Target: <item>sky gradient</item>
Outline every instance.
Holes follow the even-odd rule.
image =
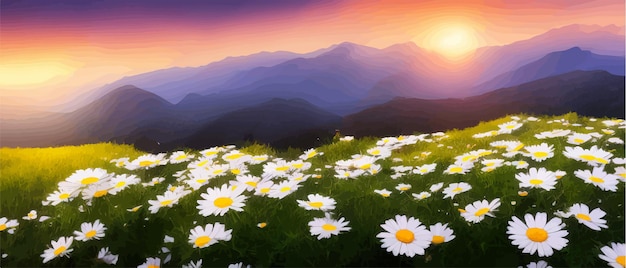
[[[473,1],[288,1],[254,1],[232,0],[192,1],[130,1],[120,0],[92,1],[2,0],[0,6],[0,96],[20,96],[27,101],[25,93],[43,96],[51,94],[63,98],[96,88],[125,76],[176,66],[199,66],[231,56],[247,55],[262,51],[289,51],[301,53],[312,51],[346,41],[379,48],[398,43],[413,42],[419,46],[443,54],[447,51],[469,52],[478,47],[507,44],[543,33],[550,29],[572,24],[624,25],[624,0],[539,0],[521,1],[499,0]]]

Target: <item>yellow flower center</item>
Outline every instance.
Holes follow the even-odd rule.
[[[598,177],[592,176],[588,179],[591,180],[592,182],[599,183],[604,183],[604,180]]]
[[[624,255],[620,255],[622,256],[619,256],[615,259],[617,263],[621,265],[622,267],[626,267],[626,260]]]
[[[528,192],[526,191],[520,191],[522,192],[518,192],[518,195],[522,197],[524,197],[528,195]]]
[[[436,235],[434,235],[432,239],[432,243],[435,244],[440,244],[444,242],[445,240],[446,239],[442,236]]]
[[[278,166],[280,167],[276,167],[276,171],[279,171],[284,172],[288,170],[290,168],[287,166]]]
[[[245,184],[249,186],[254,187],[256,188],[257,184],[257,182],[253,181],[249,181],[245,183]]]
[[[85,232],[85,237],[87,238],[91,238],[95,236],[97,232],[94,230],[92,230],[90,231],[86,233]]]
[[[218,151],[208,151],[204,153],[206,154],[204,155],[209,156],[214,155],[218,153]]]
[[[146,167],[154,164],[155,163],[154,161],[144,160],[145,161],[140,161],[139,166],[142,167]]]
[[[575,138],[573,139],[574,143],[580,144],[584,142],[584,140],[579,138]]]
[[[30,213],[29,212],[27,216],[29,217],[27,218],[31,218],[31,219],[37,216],[34,215],[36,214]]]
[[[624,178],[626,178],[626,172],[622,172],[624,173],[619,173],[618,175]]]
[[[459,192],[463,190],[461,187],[457,187],[451,191],[454,192],[456,193]]]
[[[210,242],[211,238],[207,236],[199,236],[195,241],[195,245],[198,247],[202,247]]]
[[[131,211],[133,212],[137,212],[141,206],[139,206],[132,208]]]
[[[214,200],[214,205],[219,208],[225,208],[230,206],[233,202],[233,201],[231,198],[227,197],[219,197]]]
[[[533,179],[529,180],[529,183],[533,185],[538,185],[543,183],[543,180],[537,179]]]
[[[525,145],[522,143],[521,143],[515,147],[512,151],[518,151],[524,147]]]
[[[7,228],[6,224],[1,224],[0,227],[0,231],[3,231]]]
[[[482,208],[480,209],[475,212],[475,216],[479,216],[478,217],[482,216],[490,211],[490,209],[488,208]]]
[[[55,250],[54,250],[53,254],[56,256],[57,256],[62,253],[66,250],[66,247],[64,246],[60,246],[60,247]]]
[[[126,185],[126,182],[122,181],[118,182],[115,186],[115,188],[121,188]]]
[[[391,195],[387,193],[382,193],[380,194],[384,197],[388,197]]]
[[[495,162],[490,162],[486,163],[487,168],[488,167],[491,167],[495,165]]]
[[[160,266],[156,265],[151,265],[153,264],[149,265],[148,264],[147,268],[160,268]]]
[[[267,223],[263,222],[261,223],[259,223],[258,226],[259,228],[263,228],[267,226]]]
[[[506,129],[512,129],[516,127],[516,125],[508,125],[507,124]]]
[[[118,162],[117,162],[116,166],[119,167],[123,167],[124,166],[124,162],[122,161]]]
[[[291,165],[293,166],[293,167],[297,169],[299,169],[303,168],[304,164],[305,163],[296,163]]]
[[[85,178],[81,180],[81,184],[86,185],[98,182],[99,180],[99,178],[95,177],[88,177],[86,178]]]
[[[263,188],[259,190],[261,191],[260,192],[265,194],[269,193],[270,189],[271,188]]]
[[[173,186],[169,188],[169,191],[173,192],[178,188],[175,186]]]
[[[414,241],[414,233],[411,231],[407,229],[401,229],[397,231],[395,235],[396,239],[404,243],[410,243]]]
[[[588,155],[584,154],[586,155],[580,155],[580,158],[584,160],[591,161],[595,160],[596,158],[596,157],[592,155]]]
[[[380,154],[380,150],[376,149],[377,150],[372,150],[370,153],[370,154],[375,155],[379,155]]]
[[[216,175],[224,172],[223,171],[222,169],[217,169],[213,171],[213,174]]]
[[[311,158],[315,156],[317,153],[316,151],[313,151],[307,154],[307,158]]]
[[[323,202],[308,202],[308,204],[312,207],[317,208],[321,208],[323,204]]]
[[[208,163],[208,160],[204,160],[202,161],[197,164],[197,166],[202,167]]]
[[[426,173],[428,170],[425,168],[421,168],[420,171],[422,173]]]
[[[101,197],[107,195],[108,191],[106,190],[99,190],[101,191],[97,191],[94,193],[94,197],[99,198],[97,197]]]
[[[370,163],[362,165],[361,164],[360,169],[368,169],[372,166],[371,165]]]
[[[450,169],[450,173],[459,173],[463,171],[463,168],[459,167],[454,167]]]
[[[282,187],[280,190],[280,192],[287,192],[291,190],[291,188],[289,187]]]
[[[491,151],[486,151],[479,153],[480,158],[481,157],[489,155],[493,154],[492,153]],[[475,157],[474,159],[476,159]]]
[[[236,174],[234,175],[239,175],[241,172],[241,170],[237,168],[233,169],[231,169],[231,173]]]
[[[534,156],[538,158],[543,158],[548,156],[548,153],[546,152],[537,152],[533,153]]]
[[[544,230],[545,229],[532,227],[533,228],[529,228],[526,232],[526,235],[531,241],[536,242],[542,242],[548,239],[548,232]]]
[[[591,219],[589,215],[580,213],[578,214],[576,214],[576,218],[586,221],[591,221]]]
[[[475,157],[470,155],[469,155],[467,156],[466,156],[461,159],[463,163],[464,162],[471,161],[475,160]]]
[[[400,191],[406,191],[410,189],[410,187],[400,187]]]
[[[326,231],[333,231],[337,229],[337,227],[331,224],[323,224],[321,228]]]
[[[234,160],[239,158],[245,155],[242,153],[234,153],[236,154],[232,154],[225,157],[228,160]]]
[[[607,164],[608,162],[608,160],[604,160],[606,159],[596,157],[595,160],[597,162],[598,162],[602,164]]]
[[[169,205],[174,201],[172,200],[163,200],[165,201],[161,201],[160,204],[161,206],[165,206]]]

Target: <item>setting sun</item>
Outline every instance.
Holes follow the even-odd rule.
[[[45,83],[55,79],[68,76],[72,73],[72,69],[68,66],[62,64],[43,62],[42,63],[22,64],[0,65],[0,86],[20,86],[35,85]]]
[[[449,25],[442,25],[431,29],[425,37],[424,44],[426,48],[436,52],[448,58],[452,59],[461,57],[474,50],[479,45],[478,42],[475,30],[468,26],[459,24],[453,24]]]

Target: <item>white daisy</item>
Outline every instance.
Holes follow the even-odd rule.
[[[27,220],[32,220],[37,218],[37,212],[35,210],[31,210],[26,216],[22,217],[22,219]]]
[[[435,171],[437,164],[435,163],[431,164],[426,164],[421,166],[417,166],[413,169],[413,173],[423,175],[430,173],[434,171]]]
[[[369,149],[367,151],[368,154],[373,156],[375,157],[386,158],[390,156],[391,156],[391,150],[389,149],[390,148],[377,146]]]
[[[86,241],[94,239],[98,240],[106,235],[105,234],[106,228],[104,224],[99,222],[101,221],[97,220],[92,223],[86,222],[81,224],[81,231],[74,231],[75,238],[79,241]]]
[[[473,168],[473,162],[466,162],[462,163],[455,163],[448,166],[445,171],[442,172],[445,174],[465,174],[465,173],[470,171],[471,168]]]
[[[455,237],[453,230],[447,227],[447,224],[437,223],[435,225],[431,225],[429,229],[430,232],[432,237],[430,242],[434,245],[438,245],[445,242],[448,242],[454,239]]]
[[[523,154],[526,155],[524,156],[531,157],[534,161],[541,162],[554,156],[554,149],[553,145],[549,145],[546,143],[542,143],[539,145],[526,146],[524,149],[527,153]]]
[[[460,182],[458,183],[452,183],[447,187],[443,190],[444,195],[444,199],[449,198],[453,199],[455,195],[468,191],[472,188],[470,184],[464,182]]]
[[[413,187],[409,184],[405,184],[401,183],[396,186],[396,189],[400,191],[400,192],[404,192],[409,190]]]
[[[583,224],[593,230],[599,231],[603,228],[609,228],[606,224],[606,220],[601,219],[607,214],[599,208],[597,208],[591,211],[587,205],[579,203],[572,205],[569,210],[569,214],[573,216],[577,219],[579,223]]]
[[[296,201],[299,203],[299,206],[304,208],[307,210],[319,210],[324,211],[333,210],[335,207],[336,202],[334,199],[317,194],[310,194],[307,196],[309,201],[299,200]]]
[[[258,183],[254,194],[257,195],[263,196],[268,195],[271,189],[274,184],[274,182],[270,180],[263,180]]]
[[[465,212],[461,213],[467,222],[477,223],[483,220],[485,216],[495,217],[492,212],[497,211],[497,208],[501,205],[500,200],[501,199],[497,198],[490,202],[486,201],[488,200],[476,201],[471,204],[469,204],[464,208]]]
[[[194,157],[194,155],[192,155],[188,154],[183,151],[175,151],[177,152],[173,152],[169,158],[169,163],[174,164],[176,164],[191,161]]]
[[[109,183],[109,187],[111,187],[108,192],[113,195],[114,195],[132,185],[138,184],[142,181],[136,175],[120,174],[122,175],[117,175],[111,178],[110,182]]]
[[[563,155],[574,160],[586,162],[588,164],[593,166],[604,165],[610,163],[613,154],[609,152],[602,150],[595,145],[588,149],[584,149],[580,147],[565,147],[565,152],[564,150]]]
[[[215,215],[222,216],[231,209],[237,211],[243,211],[244,203],[248,196],[241,195],[244,189],[239,187],[234,190],[224,183],[220,188],[208,188],[206,193],[201,194],[202,199],[197,201],[198,205],[199,213],[204,216]]]
[[[294,192],[299,188],[302,186],[298,183],[298,181],[289,180],[285,180],[276,184],[272,185],[268,193],[268,197],[281,199]]]
[[[617,243],[611,242],[611,246],[604,246],[601,248],[602,254],[597,255],[599,258],[607,262],[608,265],[614,268],[621,268],[626,267],[626,248],[624,243]]]
[[[19,222],[15,219],[9,220],[5,217],[1,217],[3,218],[0,218],[0,232],[2,232],[6,230],[9,234],[13,234],[15,230],[16,227],[19,226]]]
[[[386,189],[382,189],[382,190],[375,189],[374,192],[384,197],[389,197],[392,192]]]
[[[439,191],[443,186],[445,184],[442,182],[438,183],[437,183],[430,186],[429,191],[434,193],[435,192]]]
[[[588,134],[578,133],[572,133],[569,137],[568,135],[567,143],[575,145],[579,145],[584,143],[588,141],[592,138],[592,136]]]
[[[115,255],[110,252],[108,247],[104,248],[101,248],[99,252],[98,253],[97,258],[107,264],[111,264],[115,265],[117,263],[119,255]]]
[[[136,267],[139,268],[160,268],[161,266],[161,262],[160,258],[156,257],[154,258],[150,257],[145,260],[147,261]]]
[[[261,180],[261,178],[256,176],[248,175],[239,175],[236,177],[237,185],[243,187],[244,187],[246,191],[251,191],[255,190],[258,184]]]
[[[218,222],[214,224],[206,224],[203,229],[203,226],[196,226],[194,229],[190,230],[189,243],[193,245],[193,248],[204,248],[210,246],[219,242],[220,241],[230,241],[232,237],[232,230],[226,230],[224,225]]]
[[[626,182],[626,168],[622,166],[619,167],[617,167],[614,169],[615,171],[614,175],[616,175],[620,181]]]
[[[392,252],[395,257],[401,254],[409,257],[413,257],[416,255],[425,255],[425,249],[430,246],[432,238],[433,238],[431,232],[426,229],[419,220],[412,217],[408,218],[404,215],[396,215],[395,219],[389,219],[384,222],[386,223],[379,225],[385,230],[382,232],[377,234],[376,238],[381,238],[382,248],[386,248],[387,252]]]
[[[318,152],[316,149],[312,148],[311,149],[304,151],[304,153],[298,157],[300,158],[298,159],[306,160],[310,159],[318,155],[323,155],[323,153]]]
[[[73,237],[60,237],[57,241],[51,240],[51,248],[46,249],[43,254],[39,255],[43,258],[43,263],[46,263],[53,259],[57,257],[61,257],[68,256],[74,250],[70,248],[73,241]]]
[[[311,221],[308,224],[310,228],[310,232],[313,237],[317,235],[317,239],[320,240],[324,238],[329,238],[333,235],[337,235],[341,232],[350,231],[351,227],[346,227],[350,222],[345,220],[343,217],[338,220],[332,219],[329,213],[326,213],[325,218],[315,218]]]
[[[563,249],[568,244],[568,240],[564,237],[568,235],[567,231],[562,229],[566,226],[559,217],[553,218],[548,221],[546,213],[540,212],[534,216],[530,214],[525,214],[525,223],[515,216],[512,217],[512,221],[508,221],[507,233],[512,244],[521,248],[523,253],[532,254],[538,253],[539,257],[548,257],[554,254],[554,249],[559,250]]]
[[[545,168],[541,168],[537,170],[536,168],[531,168],[528,173],[519,173],[514,176],[519,182],[520,180],[519,187],[521,188],[525,187],[536,188],[541,188],[549,191],[555,188],[554,186],[557,182],[556,176],[554,172],[546,170]]]
[[[184,264],[183,263],[182,268],[201,268],[202,266],[202,259],[199,259],[197,262],[191,261],[187,264],[186,265]]]
[[[548,263],[542,260],[541,261],[535,262],[531,262],[527,265],[525,266],[528,268],[552,268],[552,266],[549,266]],[[521,266],[517,267],[520,268],[524,268]]]
[[[618,179],[619,177],[615,175],[611,174],[607,174],[603,169],[604,165],[599,167],[594,167],[592,171],[586,170],[578,170],[574,172],[577,177],[585,181],[585,183],[589,183],[594,185],[605,191],[609,191],[616,192],[617,190],[617,184],[619,183]]]
[[[68,184],[64,184],[68,187],[75,189],[79,189],[84,188],[90,185],[101,183],[109,180],[111,176],[106,170],[99,168],[95,168],[93,169],[77,170],[65,180]]]
[[[607,142],[615,144],[624,144],[624,140],[621,139],[616,137],[612,137],[608,139]]]
[[[75,191],[60,189],[61,190],[57,190],[51,194],[46,198],[46,201],[53,206],[55,206],[61,203],[62,202],[68,202],[70,201],[77,196],[80,192],[81,191]]]
[[[428,192],[422,192],[418,194],[414,193],[412,193],[412,196],[417,200],[422,200],[427,198],[431,196],[432,195]]]

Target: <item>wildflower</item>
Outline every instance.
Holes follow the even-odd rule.
[[[403,183],[396,185],[396,189],[402,192],[404,192],[411,189],[412,186],[409,184],[401,184]]]
[[[255,190],[262,178],[250,175],[239,175],[236,177],[237,185],[244,187],[245,187],[245,190],[250,191],[251,191]]]
[[[456,163],[448,166],[448,168],[442,173],[447,174],[464,174],[470,170],[473,166],[474,165],[470,162],[465,162],[467,163]]]
[[[273,162],[269,162],[263,165],[263,178],[268,178],[281,177],[285,176],[288,171],[289,171],[291,167],[286,161],[282,160],[281,161]]]
[[[160,268],[161,264],[161,262],[160,258],[157,257],[153,258],[150,257],[145,260],[147,261],[136,267],[139,268]]]
[[[606,224],[606,220],[601,218],[607,214],[599,208],[597,208],[591,211],[587,205],[579,203],[572,205],[569,210],[569,214],[573,216],[577,219],[579,223],[583,224],[593,230],[599,231],[603,228],[609,228]]]
[[[68,184],[63,184],[66,186],[74,190],[84,188],[90,185],[95,184],[102,183],[106,181],[110,178],[111,174],[110,174],[105,170],[100,168],[91,169],[79,170],[76,171],[65,180]]]
[[[571,134],[573,135],[568,136],[567,143],[575,145],[579,145],[584,143],[588,141],[592,138],[592,136],[588,134],[576,133]]]
[[[189,169],[203,169],[208,167],[212,165],[213,164],[213,160],[210,158],[205,157],[201,157],[191,162],[187,165],[188,170]]]
[[[196,262],[191,261],[186,265],[182,265],[182,268],[201,268],[202,266],[202,259],[201,259]]]
[[[562,153],[567,157],[579,161],[585,162],[590,165],[595,166],[608,164],[611,160],[613,154],[598,148],[595,144],[589,149],[584,149],[580,147],[565,147],[565,151]]]
[[[564,237],[569,233],[563,229],[565,225],[560,218],[553,218],[548,221],[547,214],[539,211],[534,217],[532,214],[524,214],[525,223],[515,216],[508,222],[507,233],[512,244],[521,249],[523,253],[532,254],[538,253],[539,257],[548,257],[554,254],[554,249],[559,250],[568,245],[568,240]]]
[[[418,194],[413,193],[412,195],[415,199],[420,200],[426,199],[427,198],[431,196],[432,195],[428,192],[422,192]]]
[[[138,184],[142,181],[135,175],[121,174],[122,175],[117,175],[111,178],[109,184],[110,190],[109,188],[108,193],[114,195],[132,185]]]
[[[92,184],[88,186],[84,189],[82,191],[82,195],[84,200],[91,200],[94,198],[99,198],[105,196],[109,193],[110,188],[109,183],[99,183],[97,184]]]
[[[569,135],[571,132],[571,130],[555,129],[551,131],[540,132],[542,133],[536,134],[534,135],[536,138],[541,139],[551,138],[562,137]]]
[[[427,164],[420,166],[415,167],[415,169],[413,169],[413,173],[423,175],[430,173],[434,171],[435,171],[437,164],[435,163],[431,164]]]
[[[335,207],[336,202],[334,199],[317,194],[310,194],[307,196],[309,201],[299,200],[296,201],[299,203],[299,206],[304,208],[307,210],[319,210],[324,211],[333,210]]]
[[[472,188],[468,183],[462,182],[458,182],[460,183],[452,183],[447,187],[443,190],[444,195],[444,199],[449,198],[453,199],[455,195],[468,191]]]
[[[549,266],[548,263],[542,260],[541,261],[535,262],[531,262],[527,265],[525,266],[528,268],[552,268],[552,266]],[[523,266],[519,266],[518,268],[522,267]]]
[[[252,158],[251,156],[241,152],[237,150],[233,150],[224,154],[222,157],[223,160],[228,162],[231,163],[235,162],[236,163],[242,163],[246,162]]]
[[[229,263],[228,268],[244,268],[244,264],[242,262],[238,262],[240,263],[230,264]],[[245,268],[249,268],[252,266],[248,265],[246,266],[245,267]]]
[[[104,248],[101,248],[97,256],[98,259],[106,263],[107,264],[111,264],[115,265],[117,263],[119,255],[114,255],[110,252],[108,247]]]
[[[512,133],[513,130],[516,130],[520,128],[523,124],[516,121],[512,121],[498,125],[499,129],[499,132],[504,134],[508,134]]]
[[[527,152],[524,156],[531,157],[534,161],[541,162],[554,156],[554,150],[553,145],[548,145],[547,143],[543,143],[539,145],[527,146],[524,148]]]
[[[567,172],[559,170],[558,170],[554,172],[555,174],[556,179],[560,179],[567,174]]]
[[[535,168],[531,168],[528,173],[519,173],[514,176],[519,182],[520,180],[519,187],[521,188],[525,187],[536,188],[541,188],[549,191],[555,188],[554,186],[557,182],[554,172],[549,171],[544,168],[537,169]]]
[[[110,163],[114,163],[116,167],[125,167],[129,162],[129,158],[127,157],[123,158],[120,158],[111,160]]]
[[[61,203],[62,202],[68,202],[70,201],[80,193],[79,191],[73,191],[69,189],[59,189],[61,190],[57,190],[51,194],[46,198],[47,202],[53,206],[55,206]]]
[[[262,163],[268,160],[269,158],[269,156],[267,155],[253,155],[249,163],[253,165]]]
[[[193,245],[194,248],[204,248],[210,246],[219,242],[220,241],[227,241],[231,240],[232,236],[232,230],[226,230],[224,225],[218,222],[214,224],[206,224],[204,227],[200,226],[196,226],[194,229],[190,230],[189,243]]]
[[[46,249],[43,254],[39,255],[43,258],[43,263],[46,263],[55,258],[59,256],[61,257],[68,256],[74,250],[70,248],[73,241],[73,237],[61,237],[56,241],[51,241],[51,248]]]
[[[318,153],[316,149],[312,148],[308,150],[306,150],[301,156],[300,154],[299,159],[306,160],[310,159],[318,155],[323,155],[323,153]]]
[[[15,230],[15,229],[19,224],[17,220],[16,219],[10,220],[9,221],[6,217],[2,217],[1,219],[0,217],[0,232],[7,230],[7,231],[9,234],[13,234]]]
[[[607,140],[609,143],[618,144],[624,144],[624,140],[621,139],[616,137],[612,137]]]
[[[390,149],[385,147],[381,147],[377,146],[378,147],[374,147],[367,150],[367,153],[375,157],[384,158],[391,156],[391,151]]]
[[[573,173],[578,177],[586,182],[584,183],[589,183],[594,185],[605,191],[609,191],[616,192],[617,190],[618,179],[619,177],[615,175],[604,172],[603,167],[594,167],[592,171],[586,170],[578,170]]]
[[[257,226],[259,228],[264,228],[268,225],[267,224],[266,222],[260,222],[262,223],[258,223]]]
[[[343,217],[338,220],[332,219],[329,213],[326,213],[325,218],[315,218],[307,224],[310,226],[310,230],[312,237],[317,235],[317,239],[320,240],[323,238],[329,238],[333,235],[337,235],[341,232],[348,231],[352,228],[347,226],[350,222],[345,220]]]
[[[626,267],[626,258],[625,256],[626,248],[624,243],[617,243],[611,242],[610,246],[604,246],[601,248],[602,254],[597,255],[599,258],[607,262],[608,265],[615,268],[621,268]]]
[[[201,194],[202,199],[197,201],[198,205],[199,213],[204,216],[215,215],[223,216],[228,210],[243,211],[242,207],[246,205],[244,203],[247,197],[241,194],[244,189],[239,187],[237,190],[229,189],[228,185],[224,184],[219,188],[208,188],[206,193]]]
[[[22,218],[22,219],[27,220],[32,220],[37,218],[37,212],[35,210],[31,210],[27,215]]]
[[[425,254],[425,250],[431,243],[433,236],[419,220],[412,217],[408,218],[404,215],[396,215],[394,219],[389,219],[385,221],[385,223],[380,225],[384,231],[377,234],[376,238],[381,238],[382,248],[386,248],[387,252],[392,252],[393,256],[398,256],[400,254],[412,257]]]
[[[498,210],[496,209],[501,205],[500,200],[501,199],[497,198],[489,202],[487,200],[477,201],[473,202],[475,203],[470,204],[465,207],[465,212],[460,214],[469,222],[477,223],[483,220],[486,215],[492,217],[496,217],[491,213]]]
[[[189,155],[183,151],[175,151],[177,152],[173,152],[169,159],[169,163],[176,164],[190,161],[191,160],[194,158],[194,155]]]
[[[377,190],[378,189],[374,190],[374,192],[384,197],[389,197],[391,193],[391,191],[386,190],[388,189]]]
[[[268,197],[281,199],[294,192],[299,188],[302,186],[298,183],[298,181],[289,180],[285,180],[277,184],[272,185],[268,193]]]
[[[86,222],[81,224],[81,231],[74,231],[74,234],[77,241],[86,241],[94,239],[98,240],[105,236],[105,232],[107,228],[98,220],[94,221],[96,222],[90,223]]]
[[[142,183],[142,184],[144,187],[149,186],[154,186],[161,183],[166,179],[162,177],[154,177],[156,178],[152,178],[150,182],[146,183]]]
[[[619,167],[617,167],[614,169],[615,171],[614,175],[617,176],[618,179],[624,182],[626,182],[626,168],[621,166]]]
[[[126,165],[126,166],[129,170],[144,169],[148,169],[161,165],[165,165],[169,161],[165,159],[165,154],[160,154],[156,155],[152,154],[147,154],[140,156]]]
[[[162,195],[158,195],[156,196],[157,200],[149,200],[148,202],[150,205],[149,209],[152,214],[154,214],[158,212],[162,207],[170,207],[170,208],[177,204],[179,200],[184,194],[180,192],[177,192],[167,191]]]
[[[224,151],[224,148],[218,147],[213,147],[200,151],[200,154],[207,158],[212,159],[218,156],[217,155],[217,154]]]
[[[136,212],[143,206],[141,205],[137,206],[133,207],[134,208],[127,209],[127,211],[132,212]]]
[[[435,245],[436,245],[453,240],[455,237],[453,230],[447,227],[447,224],[437,223],[435,225],[431,225],[429,229],[430,232],[432,237],[431,239],[431,243]]]

